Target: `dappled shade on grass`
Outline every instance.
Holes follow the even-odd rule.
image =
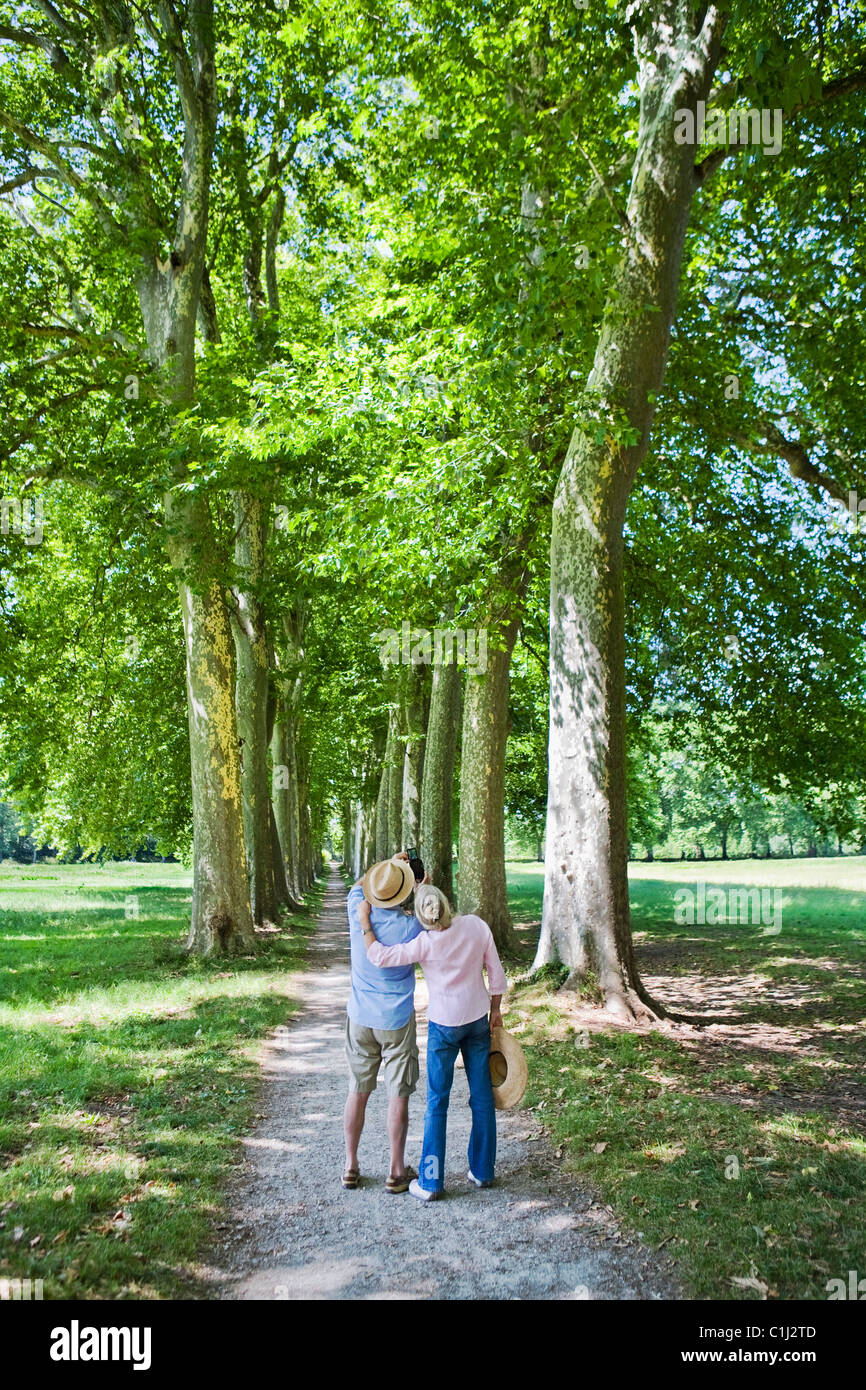
[[[648,987],[679,1019],[655,1028],[618,1027],[598,1011],[592,998],[559,991],[555,973],[517,988],[509,998],[508,1026],[519,1030],[531,1057],[528,1103],[548,1129],[572,1172],[595,1183],[623,1221],[675,1257],[682,1277],[698,1297],[827,1298],[826,1282],[865,1264],[866,1242],[861,1214],[866,1184],[866,1089],[863,1073],[866,1002],[866,864],[863,859],[838,861],[764,861],[631,866],[631,899],[638,963]],[[702,882],[732,886],[779,885],[784,893],[782,930],[766,937],[760,924],[677,925],[673,918],[676,887]],[[514,915],[524,923],[518,960],[524,967],[533,959],[533,918],[541,916],[541,866],[511,865]],[[826,886],[838,862],[844,887]]]
[[[178,1296],[195,1291],[194,1262],[220,1206],[222,1185],[237,1156],[236,1141],[252,1122],[256,1100],[255,1040],[290,1016],[290,973],[299,966],[313,917],[292,917],[248,958],[206,961],[188,958],[183,950],[189,906],[189,875],[178,866],[53,867],[51,876],[25,875],[3,865],[0,879],[0,1275],[43,1279],[45,1298]],[[136,918],[125,917],[130,891],[137,895]]]

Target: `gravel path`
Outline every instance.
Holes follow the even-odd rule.
[[[498,1115],[497,1186],[487,1191],[474,1190],[465,1179],[470,1117],[465,1073],[458,1063],[449,1114],[446,1198],[425,1206],[409,1195],[391,1196],[383,1188],[387,1169],[384,1092],[380,1087],[370,1099],[360,1152],[362,1186],[345,1192],[339,1182],[343,1159],[342,1111],[348,1085],[343,1040],[349,981],[345,887],[333,868],[317,930],[309,945],[309,968],[296,979],[303,1008],[291,1024],[266,1041],[261,1056],[264,1078],[260,1125],[244,1142],[246,1157],[229,1193],[229,1216],[207,1268],[198,1270],[220,1299],[600,1299],[677,1298],[669,1260],[620,1234],[612,1213],[563,1174],[533,1116],[519,1109]],[[407,1158],[418,1167],[425,1095],[426,1016],[416,995],[423,1076],[411,1103]]]

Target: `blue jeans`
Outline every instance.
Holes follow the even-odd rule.
[[[496,1149],[496,1125],[493,1092],[489,1070],[490,1034],[488,1017],[484,1016],[470,1023],[448,1028],[430,1021],[428,1029],[427,1056],[427,1099],[419,1183],[424,1190],[443,1191],[444,1181],[447,1114],[457,1052],[462,1053],[469,1086],[472,1122],[468,1153],[469,1168],[474,1176],[482,1182],[493,1181]]]

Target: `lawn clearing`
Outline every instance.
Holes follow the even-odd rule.
[[[221,1195],[227,1175],[238,1159],[238,1139],[253,1123],[259,1082],[254,1057],[258,1039],[292,1014],[291,973],[300,966],[314,911],[286,919],[279,932],[262,933],[256,956],[208,961],[187,958],[183,948],[190,907],[191,873],[177,865],[18,865],[0,864],[0,1279],[41,1278],[45,1298],[145,1298],[195,1296],[197,1286],[190,1270],[221,1211]]]
[[[584,999],[557,989],[556,971],[512,991],[507,1021],[529,1047],[531,1086],[526,1097],[573,1171],[594,1183],[625,1224],[674,1256],[685,1285],[699,1298],[827,1298],[827,1280],[866,1270],[866,1238],[862,1214],[866,1183],[866,1087],[863,1076],[866,1011],[866,859],[632,864],[630,868],[632,915],[638,961],[645,984],[677,1019],[654,1029],[628,1030],[604,1020],[590,990]],[[676,891],[702,884],[730,891],[757,888],[781,891],[782,912],[779,933],[769,934],[763,922],[675,923]],[[531,962],[541,905],[543,865],[509,864],[510,899],[522,942],[511,971],[526,970]]]

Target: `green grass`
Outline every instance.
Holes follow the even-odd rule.
[[[654,995],[693,1024],[669,1029],[622,1030],[547,979],[514,990],[507,1023],[520,1026],[529,1051],[531,1082],[526,1101],[547,1128],[570,1171],[593,1184],[627,1227],[674,1257],[685,1291],[702,1298],[827,1298],[827,1279],[866,1274],[866,1242],[862,1214],[866,1183],[866,1087],[863,1083],[863,1023],[866,1018],[866,860],[845,859],[630,865],[632,915],[639,965]],[[760,924],[677,925],[674,920],[675,891],[702,881],[708,885],[778,887],[783,894],[781,931],[765,937]],[[515,920],[528,925],[541,914],[542,867],[525,863],[508,866]],[[525,924],[519,960],[530,961],[535,932]]]
[[[0,864],[0,1278],[42,1278],[45,1298],[143,1298],[193,1296],[197,1290],[193,1265],[219,1215],[226,1176],[239,1157],[238,1137],[254,1122],[258,1084],[254,1055],[257,1040],[292,1013],[287,976],[300,965],[313,918],[309,912],[286,920],[280,933],[264,936],[256,956],[206,962],[187,958],[183,948],[190,903],[190,873],[173,865],[21,866]]]
[[[866,1012],[866,861],[853,859],[631,865],[633,923],[641,971],[659,1000],[703,1026],[633,1031],[614,1027],[584,1001],[558,991],[556,972],[512,991],[509,1024],[520,1027],[530,1055],[529,1105],[548,1130],[570,1171],[599,1190],[628,1228],[674,1257],[685,1291],[699,1297],[826,1298],[826,1280],[866,1272],[862,1210],[866,1172],[862,1030]],[[0,865],[0,1278],[42,1278],[46,1298],[156,1298],[200,1295],[194,1269],[221,1212],[225,1181],[238,1156],[238,1137],[254,1124],[258,1083],[254,1055],[258,1039],[291,1013],[290,974],[301,962],[313,914],[289,920],[286,931],[264,939],[257,956],[228,962],[189,960],[182,949],[190,895],[189,874],[177,865],[16,866]],[[707,884],[777,886],[783,891],[783,930],[771,937],[746,924],[676,925],[674,892],[703,879]],[[529,965],[541,904],[542,866],[523,862],[508,866],[512,908],[523,938],[514,965]]]

